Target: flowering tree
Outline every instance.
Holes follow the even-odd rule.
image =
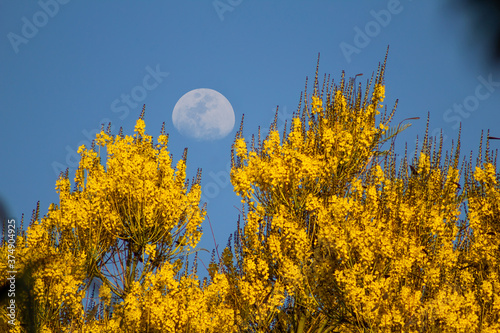
[[[252,139],[250,149],[240,130],[235,141],[234,165],[231,176],[234,187],[246,207],[244,225],[235,235],[236,251],[226,251],[224,261],[230,272],[234,272],[234,290],[243,305],[243,323],[253,331],[320,332],[340,331],[345,332],[371,331],[444,332],[498,331],[500,327],[500,308],[499,185],[491,152],[487,148],[485,164],[478,159],[475,171],[471,171],[471,163],[463,165],[466,186],[461,189],[459,164],[460,140],[452,153],[443,158],[442,143],[426,136],[412,158],[407,155],[397,165],[393,143],[383,152],[382,145],[395,137],[404,127],[389,127],[394,112],[381,114],[380,109],[384,100],[384,63],[367,86],[364,96],[353,80],[346,82],[343,77],[338,85],[325,81],[321,93],[316,74],[312,103],[294,117],[290,130],[280,135],[274,123],[264,141]],[[460,220],[461,208],[469,200],[466,217]]]
[[[425,136],[421,145],[398,161],[394,152],[396,136],[410,124],[391,126],[396,106],[389,113],[385,107],[384,62],[365,88],[343,75],[337,84],[327,79],[320,88],[316,71],[313,94],[306,94],[289,128],[278,134],[275,120],[266,138],[244,139],[242,124],[234,142],[231,181],[243,204],[242,217],[220,258],[212,260],[208,268],[209,278],[202,281],[197,277],[197,246],[205,213],[200,206],[200,171],[190,183],[186,178],[186,152],[174,168],[167,147],[168,138],[163,129],[156,142],[146,133],[142,113],[131,137],[102,130],[91,147],[80,147],[81,160],[72,185],[66,172],[56,183],[60,203],[50,206],[48,214],[40,219],[37,207],[28,230],[17,235],[16,249],[18,281],[26,287],[17,291],[18,316],[15,327],[4,321],[0,326],[19,332],[298,332],[499,332],[500,326],[500,182],[496,169],[496,154],[481,142],[478,159],[460,162],[460,139],[449,153],[443,151],[442,141]],[[4,280],[9,276],[7,243],[0,247],[0,277]]]
[[[40,220],[36,215],[25,236],[17,237],[17,256],[20,260],[20,272],[36,262],[31,279],[32,289],[26,297],[34,304],[34,316],[31,321],[36,331],[72,331],[76,329],[100,332],[105,331],[113,332],[125,327],[131,331],[167,331],[169,327],[183,328],[200,325],[207,319],[199,315],[217,305],[218,299],[216,288],[224,286],[216,281],[202,292],[195,271],[181,273],[184,257],[194,252],[201,235],[200,226],[206,213],[199,207],[200,195],[200,171],[190,184],[186,177],[186,151],[174,170],[170,154],[167,149],[168,136],[162,131],[156,144],[146,132],[142,114],[137,122],[134,136],[112,135],[107,130],[96,135],[95,146],[87,148],[83,146],[78,149],[81,160],[75,176],[73,191],[67,173],[61,176],[55,185],[60,197],[59,205],[51,205],[47,215]],[[221,323],[214,319],[212,323],[204,323],[204,327]],[[6,267],[2,267],[2,278],[6,273]]]

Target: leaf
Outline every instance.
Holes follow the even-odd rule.
[[[394,138],[400,133],[406,129],[411,126],[411,123],[408,123],[402,126],[392,127],[387,130],[384,135],[380,138],[379,143],[382,144],[389,140]]]
[[[98,305],[94,305],[92,309],[86,314],[86,320],[89,321],[95,318],[96,315],[99,308],[99,306]]]
[[[389,154],[390,152],[389,150],[386,150],[382,151],[378,151],[374,152],[374,154],[372,155],[377,156],[384,156]]]
[[[417,175],[419,174],[413,165],[408,166],[410,167],[412,175]]]

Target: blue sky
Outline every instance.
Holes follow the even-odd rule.
[[[276,105],[280,107],[280,126],[296,110],[306,77],[314,77],[318,53],[321,53],[320,70],[338,81],[343,69],[348,77],[363,73],[362,82],[370,77],[390,45],[386,76],[386,103],[391,109],[397,98],[399,103],[393,125],[407,117],[422,117],[398,139],[398,151],[402,150],[405,140],[413,147],[415,136],[424,134],[427,115],[430,111],[431,131],[443,128],[446,149],[458,135],[457,123],[462,122],[463,155],[477,149],[481,130],[490,128],[493,136],[499,136],[500,73],[487,66],[483,49],[470,33],[470,21],[462,10],[453,10],[448,2],[426,0],[418,1],[271,1],[230,0],[210,1],[121,1],[91,2],[60,0],[29,1],[0,1],[0,144],[2,155],[0,166],[0,196],[10,217],[19,221],[23,212],[28,220],[39,199],[42,214],[46,213],[50,203],[59,201],[54,188],[59,170],[69,167],[73,176],[77,161],[76,150],[99,130],[102,122],[112,121],[115,134],[121,125],[126,133],[131,134],[144,102],[146,106],[146,132],[157,137],[163,121],[170,136],[170,148],[175,160],[181,159],[183,148],[188,147],[188,176],[195,176],[197,168],[203,168],[202,187],[215,235],[220,247],[226,246],[228,235],[235,230],[240,204],[228,182],[230,150],[241,116],[245,114],[244,134],[249,138],[260,126],[267,127],[274,116]],[[227,137],[216,141],[197,141],[183,136],[173,127],[171,114],[178,99],[187,92],[197,88],[211,88],[223,94],[233,106],[237,125]],[[205,225],[201,246],[211,250],[214,246],[209,226]]]

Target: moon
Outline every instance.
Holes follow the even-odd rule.
[[[235,121],[234,111],[229,101],[220,93],[214,90],[206,88],[198,88],[190,91],[183,95],[177,102],[172,113],[172,120],[175,127],[181,134],[199,140],[216,140],[221,139],[228,135],[234,127]]]

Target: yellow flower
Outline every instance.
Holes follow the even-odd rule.
[[[139,136],[144,136],[145,130],[145,124],[144,120],[140,119],[139,118],[136,122],[136,124],[134,130]]]
[[[321,113],[323,109],[322,105],[322,101],[320,97],[316,96],[312,96],[312,107],[311,105],[312,111],[311,109],[312,114],[316,114]]]

